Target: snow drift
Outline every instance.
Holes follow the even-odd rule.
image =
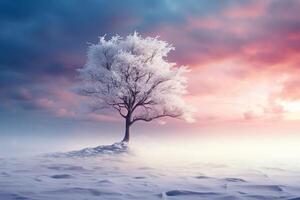
[[[124,143],[115,143],[115,144],[57,154],[18,159],[12,158],[0,159],[0,200],[80,200],[84,199],[119,200],[176,200],[180,199],[185,200],[293,200],[300,199],[300,189],[299,185],[300,175],[299,169],[292,169],[279,165],[251,167],[245,164],[238,166],[224,162],[220,163],[202,162],[191,160],[187,162],[171,162],[167,157],[159,162],[155,163],[148,157],[144,158],[145,154],[128,153],[128,146]]]
[[[99,156],[109,154],[117,154],[124,153],[128,152],[128,143],[126,142],[119,142],[111,145],[103,145],[92,148],[85,148],[81,150],[73,151],[68,152],[60,153],[47,154],[47,156],[60,157],[82,157]]]

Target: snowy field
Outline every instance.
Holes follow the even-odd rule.
[[[134,200],[147,199],[152,200],[159,199],[228,200],[244,199],[255,200],[300,200],[300,171],[295,168],[287,167],[283,165],[269,166],[256,166],[228,163],[198,161],[192,160],[179,162],[165,156],[165,159],[150,160],[151,156],[146,158],[141,154],[137,154],[134,150],[128,149],[128,153],[111,154],[111,150],[120,152],[125,149],[117,147],[112,148],[102,147],[64,154],[55,154],[17,158],[2,158],[0,164],[0,200],[7,200],[87,200],[98,199],[109,200],[130,199]]]

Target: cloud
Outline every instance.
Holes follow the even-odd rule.
[[[270,1],[266,0],[267,1],[248,1],[246,5],[240,5],[240,4],[232,6],[224,10],[224,15],[227,17],[237,19],[235,18],[242,19],[249,19],[259,17],[265,14],[265,10]]]
[[[293,77],[284,82],[283,85],[282,89],[279,95],[283,100],[294,101],[300,100],[300,87],[299,89],[300,82],[300,78],[298,77]]]
[[[249,120],[282,116],[285,111],[279,106],[281,101],[294,101],[300,99],[300,93],[297,88],[300,80],[294,75],[299,73],[300,28],[300,2],[296,0],[253,1],[228,0],[222,1],[172,0],[136,1],[130,0],[126,1],[118,0],[114,1],[88,0],[84,2],[75,0],[57,1],[52,0],[46,1],[31,0],[24,3],[18,3],[8,0],[0,1],[0,69],[0,100],[5,103],[5,108],[9,105],[15,109],[24,109],[28,111],[44,111],[49,114],[61,117],[77,117],[81,99],[69,90],[77,83],[75,69],[85,65],[87,42],[95,42],[99,36],[107,33],[124,35],[136,30],[144,35],[157,36],[173,44],[177,48],[170,56],[169,60],[176,62],[181,65],[189,65],[193,71],[189,76],[191,99],[199,108],[199,119],[212,120],[220,119]],[[94,116],[89,119],[108,119],[104,116],[98,118]]]

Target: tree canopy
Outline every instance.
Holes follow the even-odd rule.
[[[84,67],[78,70],[83,84],[78,88],[81,95],[93,97],[97,102],[94,109],[108,108],[112,108],[118,111],[120,115],[126,119],[130,125],[138,121],[149,121],[163,117],[172,117],[181,118],[190,121],[192,120],[191,111],[189,107],[185,102],[183,97],[187,92],[187,81],[183,74],[189,70],[184,66],[177,67],[175,63],[168,62],[167,57],[168,53],[175,48],[170,44],[157,38],[148,37],[144,38],[135,32],[124,38],[117,35],[107,39],[101,36],[98,44],[90,44],[87,55],[87,61]]]

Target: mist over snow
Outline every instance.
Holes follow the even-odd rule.
[[[279,159],[274,159],[269,155],[276,147],[269,146],[261,148],[268,143],[262,142],[255,150],[251,141],[243,147],[237,145],[241,141],[223,141],[224,146],[216,146],[222,144],[218,141],[205,139],[201,142],[193,142],[187,139],[184,146],[180,141],[167,142],[166,140],[159,144],[154,140],[142,138],[148,143],[134,143],[128,148],[119,144],[109,145],[75,151],[62,152],[58,154],[53,152],[41,155],[15,158],[1,158],[0,167],[0,199],[10,200],[23,199],[56,199],[60,200],[103,199],[142,199],[199,199],[216,200],[225,199],[229,200],[244,199],[263,199],[272,200],[276,199],[289,200],[300,198],[299,177],[300,179],[299,159],[284,160],[282,156],[276,157]],[[268,152],[257,152],[271,148]],[[253,154],[249,153],[253,149]]]
[[[289,200],[300,198],[299,182],[300,178],[299,158],[296,154],[299,150],[295,136],[292,140],[283,139],[268,141],[266,137],[259,140],[248,140],[248,142],[242,142],[243,138],[232,139],[209,137],[192,138],[183,137],[169,141],[169,137],[161,138],[160,142],[150,137],[137,137],[133,140],[129,147],[118,144],[101,146],[79,150],[77,145],[70,148],[77,151],[54,152],[50,151],[46,154],[28,156],[0,158],[0,199],[10,200],[23,199],[41,199],[45,200],[56,199],[60,200],[103,199],[122,199],[126,200],[139,199],[190,199],[194,200],[199,199],[216,200],[225,199],[229,200],[242,199],[267,199],[272,200],[276,199]],[[88,147],[93,146],[93,141],[89,142]],[[283,155],[278,154],[283,149]]]

